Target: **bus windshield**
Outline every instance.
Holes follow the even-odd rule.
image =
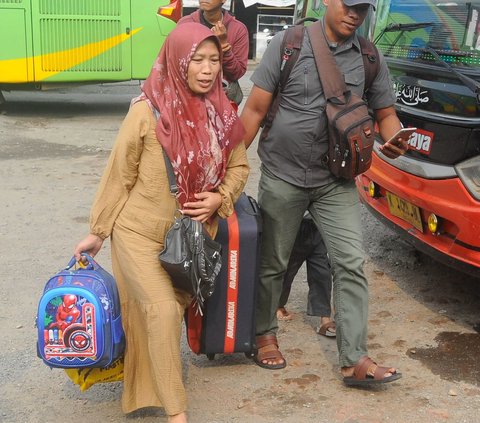
[[[441,66],[443,61],[463,72],[477,76],[480,72],[480,0],[461,1],[431,0],[389,0],[378,2],[375,38],[377,46],[383,53],[386,58],[412,61],[416,64],[425,65]],[[433,49],[438,55],[432,54]]]

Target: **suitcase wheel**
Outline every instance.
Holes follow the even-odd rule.
[[[206,354],[207,358],[210,360],[214,360],[215,356],[215,354],[209,353],[211,354]]]
[[[255,355],[254,351],[248,351],[250,352],[246,352],[244,353],[246,358],[250,359],[254,359],[253,358]]]

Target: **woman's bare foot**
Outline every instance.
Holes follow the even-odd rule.
[[[168,423],[187,423],[187,416],[185,412],[179,414],[170,416],[168,418]]]

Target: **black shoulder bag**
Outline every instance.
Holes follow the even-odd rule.
[[[204,301],[212,295],[214,291],[216,279],[220,271],[222,262],[221,257],[221,245],[212,239],[203,227],[202,223],[182,214],[177,210],[173,224],[166,235],[163,249],[158,256],[162,266],[170,276],[174,287],[187,292],[193,296],[198,312],[203,316]],[[164,150],[164,156],[171,193],[175,197],[178,190],[172,165]]]

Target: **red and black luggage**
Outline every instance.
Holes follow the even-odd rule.
[[[241,352],[250,357],[253,353],[255,336],[255,308],[258,277],[261,231],[261,219],[258,205],[254,199],[242,193],[235,205],[235,212],[227,219],[220,219],[216,241],[222,244],[222,268],[217,280],[214,293],[206,302],[203,317],[198,314],[195,307],[191,307],[187,310],[186,321],[188,342],[192,351],[198,354],[206,354],[209,359],[213,359],[216,354],[227,354]]]

